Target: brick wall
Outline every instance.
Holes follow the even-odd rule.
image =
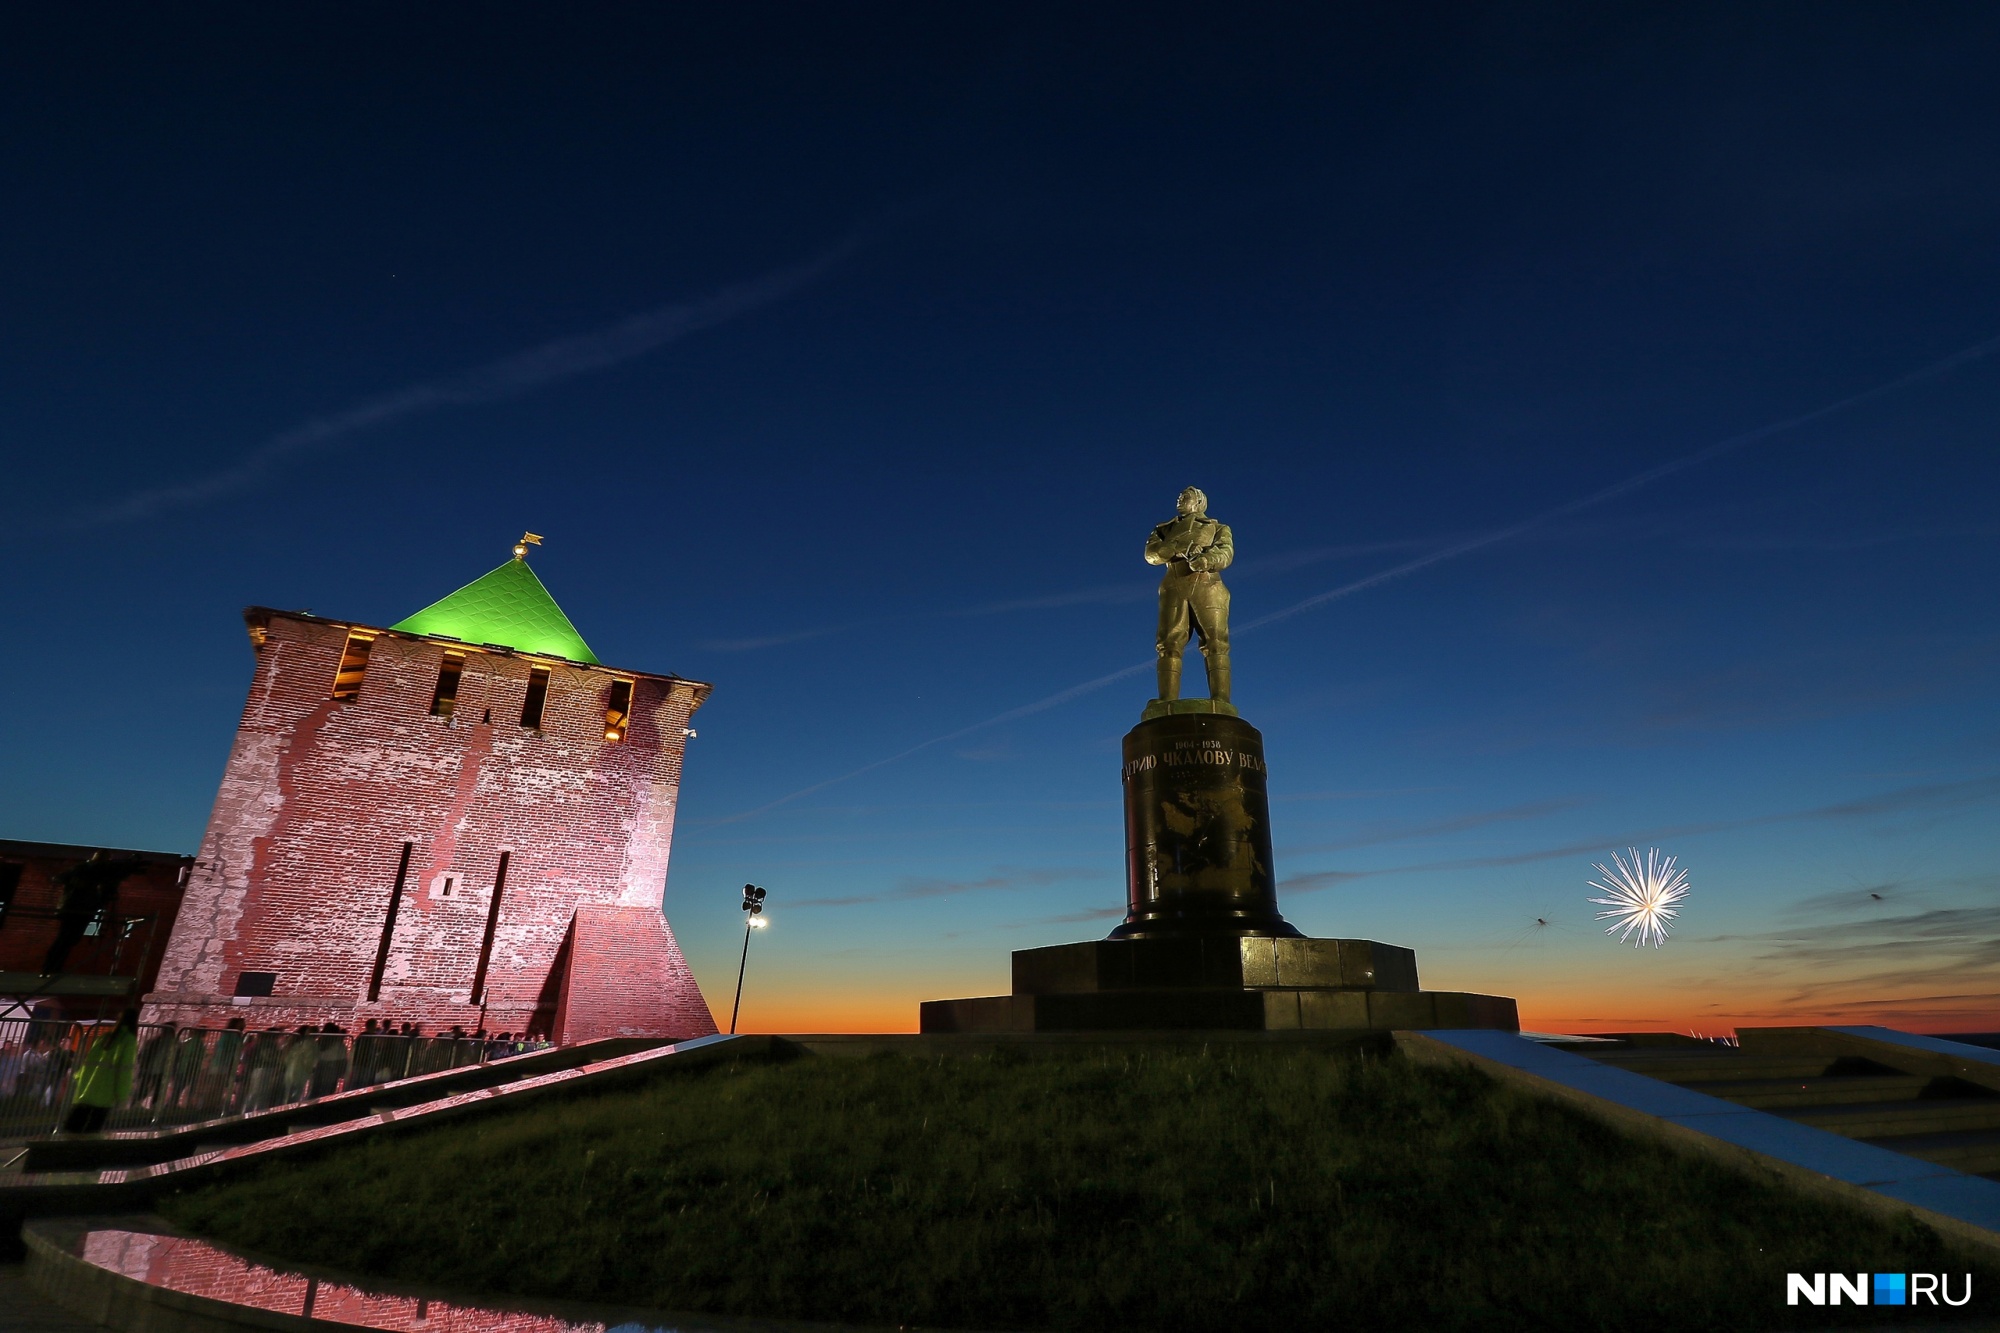
[[[565,1044],[617,1036],[665,1036],[679,1038],[713,1035],[718,1029],[692,982],[686,963],[659,913],[648,908],[585,906],[577,909],[567,950],[559,1004],[553,1026],[556,1038]]]
[[[194,1239],[107,1227],[86,1232],[79,1255],[85,1263],[156,1287],[288,1316],[301,1316],[339,1326],[421,1333],[603,1333],[603,1323],[519,1310],[497,1309],[384,1293],[268,1267]]]
[[[351,1030],[372,1017],[394,1025],[520,1032],[549,1019],[548,993],[557,959],[579,906],[641,909],[658,920],[672,835],[686,725],[709,687],[675,678],[586,667],[255,608],[249,614],[256,661],[250,694],[148,1011],[149,1020],[217,1024],[235,1015],[254,1028],[334,1021]],[[358,698],[336,702],[330,691],[351,627],[376,634]],[[411,849],[378,1000],[366,999],[406,842]],[[445,652],[467,654],[451,720],[430,713]],[[606,701],[618,680],[633,681],[632,720],[623,740],[604,740]],[[472,992],[503,853],[507,862],[481,1003]],[[540,730],[520,726],[531,669],[551,672]],[[652,1003],[707,1011],[683,966],[678,991]],[[269,998],[234,995],[245,972],[277,974]]]

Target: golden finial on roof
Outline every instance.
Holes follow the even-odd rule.
[[[543,538],[539,535],[529,532],[524,532],[523,536],[513,547],[514,558],[518,560],[524,560],[527,553],[528,545],[542,545]]]

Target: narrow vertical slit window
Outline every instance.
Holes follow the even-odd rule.
[[[368,663],[374,636],[351,633],[347,639],[330,697],[338,701],[352,701],[359,696]]]
[[[606,712],[604,738],[608,742],[616,742],[623,739],[629,727],[634,682],[627,680],[619,680],[614,682],[611,688]]]
[[[15,898],[24,869],[24,865],[17,863],[0,864],[0,925],[4,925],[8,913]]]
[[[521,721],[523,727],[539,729],[543,720],[551,672],[547,668],[536,667],[531,670]]]
[[[448,721],[452,719],[465,659],[464,653],[448,652],[444,655],[430,710],[431,714]]]
[[[370,1002],[379,1000],[387,962],[389,957],[399,908],[405,885],[414,844],[407,840],[402,847],[400,859],[387,909],[367,995]]]
[[[511,852],[503,851],[500,855],[488,916],[470,995],[470,1003],[483,1005],[490,961],[496,934]]]

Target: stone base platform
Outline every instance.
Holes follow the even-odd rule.
[[[1508,997],[1420,990],[1413,951],[1376,941],[1205,935],[1101,940],[1014,952],[1012,995],[927,1001],[920,1008],[921,1033],[1074,1032],[1194,1030],[1239,1031],[1485,1029],[1519,1031],[1516,1002]]]
[[[1050,994],[1182,987],[1358,989],[1417,992],[1419,985],[1414,951],[1373,941],[1209,934],[1177,936],[1112,938],[1017,951],[1012,954],[1012,989],[1015,994]]]
[[[1383,992],[1320,990],[1231,990],[1186,988],[1170,990],[1058,995],[1012,995],[922,1002],[920,1009],[921,1033],[1040,1032],[1098,1032],[1164,1030],[1318,1030],[1373,1031],[1486,1028],[1518,1032],[1516,1002],[1509,998],[1457,992]]]

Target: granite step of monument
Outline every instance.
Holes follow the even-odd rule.
[[[1924,1098],[1938,1080],[1922,1075],[1863,1075],[1850,1076],[1733,1080],[1673,1081],[1748,1108],[1763,1109],[1908,1102]]]
[[[1691,1053],[1674,1049],[1654,1051],[1601,1051],[1594,1048],[1587,1050],[1588,1057],[1602,1063],[1678,1084],[1706,1087],[1711,1082],[1758,1080],[1792,1080],[1820,1078],[1835,1073],[1896,1075],[1899,1071],[1880,1066],[1861,1068],[1830,1055],[1769,1057],[1745,1054],[1719,1047],[1714,1053]]]
[[[1933,1099],[1894,1103],[1847,1104],[1773,1111],[1787,1119],[1856,1139],[1909,1137],[1937,1133],[2000,1130],[2000,1097]]]
[[[1407,948],[1366,940],[1220,935],[1193,935],[1093,940],[1014,952],[1012,962],[1012,989],[1014,994],[1068,994],[1184,988],[1285,988],[1419,991],[1415,953]]]
[[[920,1011],[922,1032],[1074,1032],[1239,1030],[1268,1031],[1321,1030],[1375,1031],[1484,1028],[1519,1031],[1517,1008],[1511,998],[1454,992],[1342,990],[1299,988],[1175,988],[1171,989],[1009,995],[924,1002]]]
[[[1872,1145],[1972,1174],[2000,1173],[2000,1130],[1972,1130],[1913,1135],[1875,1137],[1861,1140]]]

